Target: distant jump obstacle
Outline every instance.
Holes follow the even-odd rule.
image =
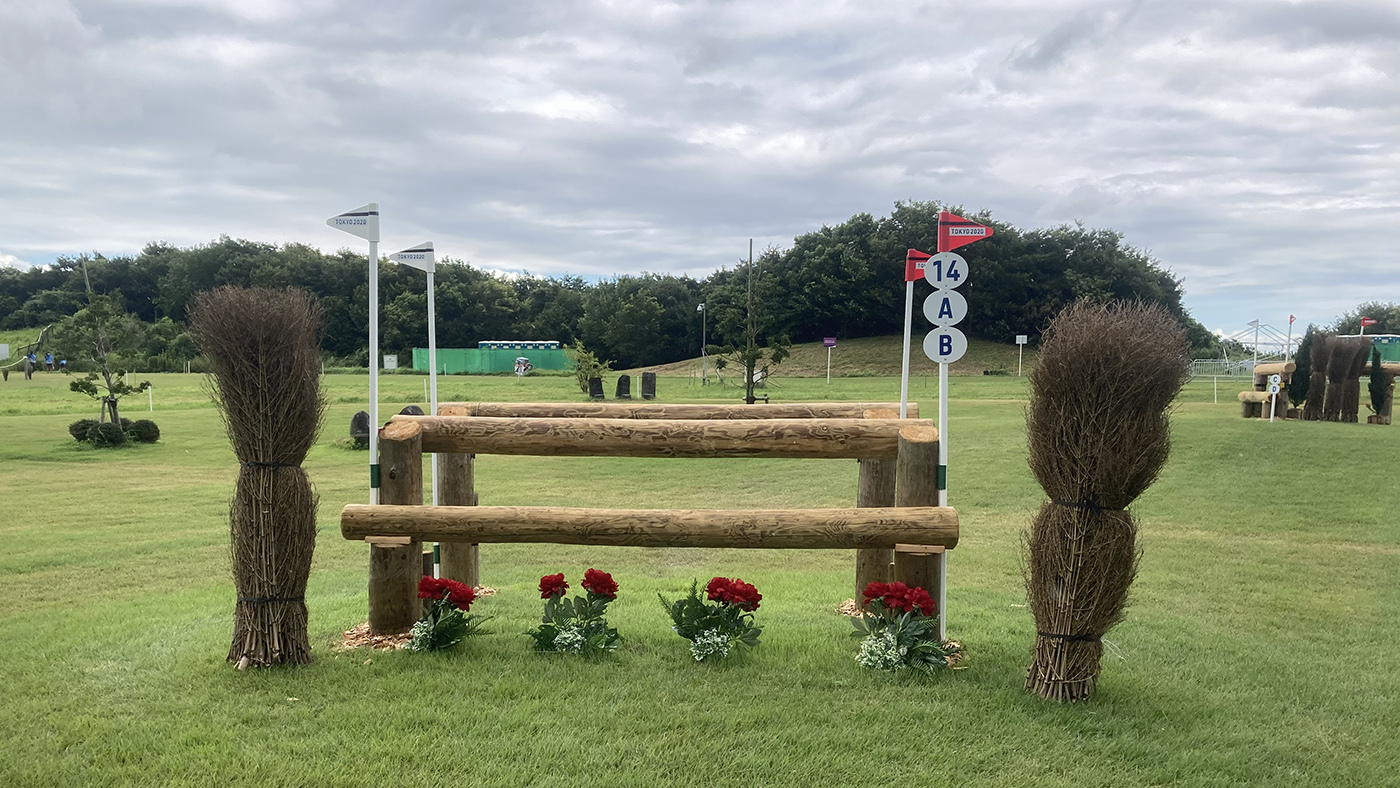
[[[369,624],[375,634],[406,632],[421,614],[416,592],[423,540],[442,541],[442,576],[479,585],[478,543],[540,543],[653,547],[720,547],[780,549],[857,549],[856,587],[893,578],[937,593],[942,616],[946,582],[939,569],[942,552],[957,545],[960,529],[955,509],[936,506],[938,433],[930,420],[892,418],[891,403],[819,403],[771,405],[672,405],[649,403],[456,403],[440,405],[437,416],[397,416],[380,432],[380,505],[347,505],[341,515],[343,538],[370,543]],[[860,460],[860,474],[855,508],[734,510],[634,510],[477,505],[472,468],[475,454],[636,457],[756,457]],[[423,507],[422,453],[438,453],[441,506]]]

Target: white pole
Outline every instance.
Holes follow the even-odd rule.
[[[707,345],[706,338],[707,314],[706,306],[703,301],[701,305],[702,323],[702,345],[701,349],[702,371],[702,385],[707,385],[706,350]]]
[[[1018,344],[1018,371],[1017,375],[1018,377],[1022,376],[1022,365],[1024,344]]]
[[[1273,423],[1274,419],[1274,415],[1276,408],[1277,392],[1271,393],[1270,404],[1270,423]]]
[[[947,481],[948,447],[947,429],[948,421],[948,364],[939,362],[939,464],[937,470],[938,506],[947,507]],[[939,612],[939,642],[947,641],[946,626],[946,604],[947,550],[939,556],[939,585],[936,602],[936,608]]]
[[[1214,403],[1214,404],[1218,404],[1218,376],[1213,376]]]
[[[829,385],[831,374],[831,354],[832,348],[827,346],[828,353],[828,357],[827,382]]]
[[[379,352],[378,316],[378,241],[369,241],[369,296],[370,300],[369,333],[370,348],[369,367],[369,401],[370,503],[375,505],[379,503],[378,420],[378,378]]]
[[[148,387],[148,394],[149,408],[150,412],[153,412],[153,387]]]
[[[1292,320],[1290,319],[1288,331],[1288,336],[1284,361],[1287,363],[1291,357],[1291,342]]]
[[[1259,322],[1256,318],[1255,322],[1255,330],[1253,355],[1254,363],[1257,367],[1258,359],[1258,346]]]
[[[428,306],[428,321],[430,380],[429,414],[437,417],[438,401],[435,314],[435,291],[434,272],[430,270],[427,274]],[[439,471],[437,454],[433,453],[431,458],[432,502],[434,506],[439,505]]]
[[[914,286],[914,281],[908,281],[906,289],[906,304],[904,326],[900,404],[899,416],[902,420],[907,417],[908,388],[908,382],[910,370],[910,355]]]

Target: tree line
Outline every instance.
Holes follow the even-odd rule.
[[[506,278],[449,259],[439,264],[435,283],[440,347],[475,347],[480,340],[552,339],[568,345],[577,340],[618,369],[664,363],[698,356],[702,331],[699,304],[705,302],[710,345],[740,347],[747,341],[749,295],[763,319],[757,321],[758,341],[764,345],[899,333],[902,329],[905,249],[935,250],[938,210],[962,210],[932,202],[899,202],[887,218],[860,213],[841,223],[798,236],[788,249],[767,248],[749,261],[740,258],[702,279],[664,274],[621,275],[591,282],[575,276]],[[278,245],[225,237],[188,249],[155,242],[135,256],[80,255],[24,270],[0,269],[0,329],[36,328],[68,319],[87,303],[88,292],[114,296],[147,327],[141,348],[149,369],[165,368],[193,357],[194,349],[184,332],[186,308],[195,294],[224,284],[306,289],[317,298],[325,314],[324,353],[349,365],[367,366],[368,268],[365,257],[346,250],[328,254],[301,243]],[[1080,297],[1138,299],[1166,306],[1185,326],[1198,354],[1217,355],[1218,343],[1182,306],[1182,283],[1147,253],[1125,244],[1121,232],[1072,225],[1025,231],[983,213],[962,214],[996,229],[991,238],[960,249],[972,272],[961,290],[971,308],[960,328],[975,336],[1009,343],[1015,334],[1036,335],[1061,308]],[[385,263],[380,265],[381,341],[383,352],[404,354],[427,343],[425,279],[420,272]]]

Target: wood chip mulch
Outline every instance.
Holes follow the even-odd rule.
[[[346,650],[358,648],[368,648],[378,650],[390,651],[403,649],[410,640],[410,635],[406,633],[393,635],[371,635],[369,629],[369,624],[365,622],[345,631],[337,650]],[[493,587],[479,586],[475,590],[478,597],[494,596],[498,592]]]

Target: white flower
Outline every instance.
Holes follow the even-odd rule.
[[[585,642],[581,629],[578,624],[572,623],[561,628],[555,636],[554,643],[556,651],[567,653],[581,653]]]
[[[703,661],[709,658],[717,656],[721,658],[727,656],[730,650],[730,641],[715,628],[701,633],[692,641],[691,648],[692,655],[696,661]]]
[[[906,666],[905,660],[907,648],[898,645],[893,632],[886,630],[868,636],[862,642],[856,661],[863,666],[876,670],[897,671]]]
[[[420,620],[415,623],[410,631],[410,641],[405,647],[406,650],[417,652],[425,652],[430,650],[432,631],[432,626],[425,620]]]

